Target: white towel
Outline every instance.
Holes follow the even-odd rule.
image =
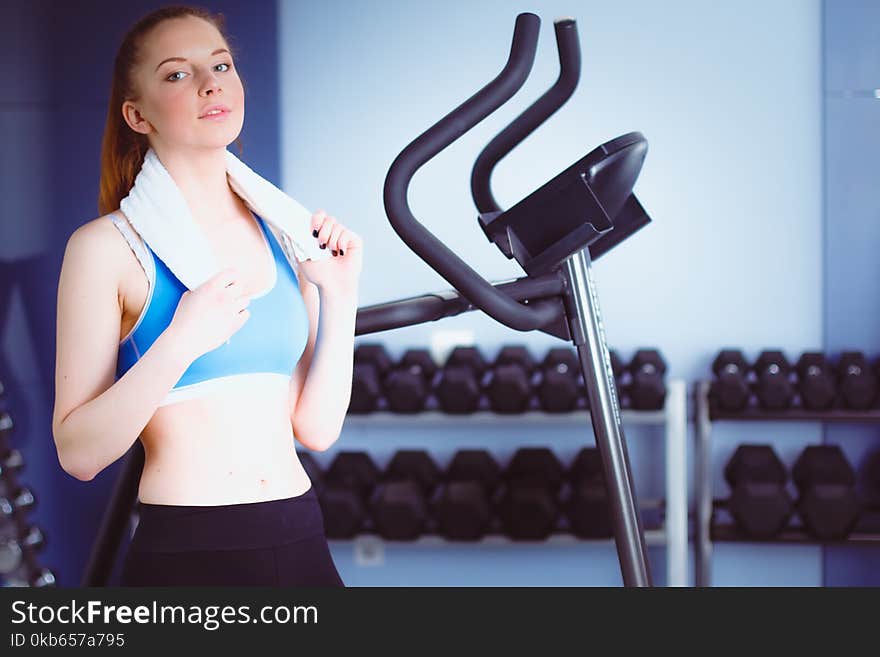
[[[194,219],[182,193],[151,147],[147,152],[141,169],[130,192],[120,203],[120,208],[139,235],[178,278],[191,290],[197,287],[218,273],[221,269],[208,240]],[[250,209],[262,217],[278,240],[292,266],[296,269],[296,262],[308,259],[320,260],[330,256],[329,251],[321,249],[312,234],[311,219],[312,213],[277,187],[257,174],[226,149],[226,162],[229,184]]]

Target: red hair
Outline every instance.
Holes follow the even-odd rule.
[[[221,14],[213,14],[207,10],[199,7],[176,5],[161,8],[142,17],[126,34],[118,50],[115,60],[107,115],[101,148],[101,167],[98,202],[99,213],[103,215],[118,209],[121,200],[130,192],[149,146],[147,136],[136,132],[125,122],[121,110],[124,100],[137,100],[137,92],[134,85],[133,72],[142,57],[141,51],[145,38],[153,29],[166,20],[191,16],[202,19],[212,24],[220,33],[234,56],[234,50],[225,31],[225,17]],[[240,154],[243,149],[241,139],[236,139]]]

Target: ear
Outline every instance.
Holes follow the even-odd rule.
[[[148,134],[153,131],[153,127],[146,118],[144,118],[139,109],[132,101],[126,100],[122,105],[121,111],[124,119],[131,129],[140,134]]]

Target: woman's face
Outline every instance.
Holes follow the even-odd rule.
[[[164,21],[148,34],[142,45],[142,60],[134,73],[134,82],[139,95],[138,100],[123,102],[123,115],[131,128],[148,136],[152,146],[161,150],[185,150],[226,147],[237,138],[242,128],[244,115],[244,90],[225,42],[215,26],[199,18],[189,16]],[[215,105],[224,105],[229,112],[213,118],[202,118],[208,108]]]

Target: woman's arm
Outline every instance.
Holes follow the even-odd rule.
[[[356,290],[348,289],[343,293],[321,292],[318,307],[317,330],[314,346],[296,403],[292,421],[294,434],[301,443],[312,450],[324,451],[334,444],[339,437],[350,402],[353,370],[354,335],[358,303]],[[309,284],[315,292],[312,298],[318,298],[317,289]]]
[[[176,341],[165,331],[143,355],[119,380],[114,382],[118,353],[122,311],[119,301],[119,280],[123,268],[122,249],[128,249],[114,226],[93,221],[77,229],[68,240],[61,269],[57,300],[55,395],[52,430],[60,465],[68,473],[82,481],[90,480],[128,451],[150,419],[164,396],[184,373],[192,360],[178,350]]]

